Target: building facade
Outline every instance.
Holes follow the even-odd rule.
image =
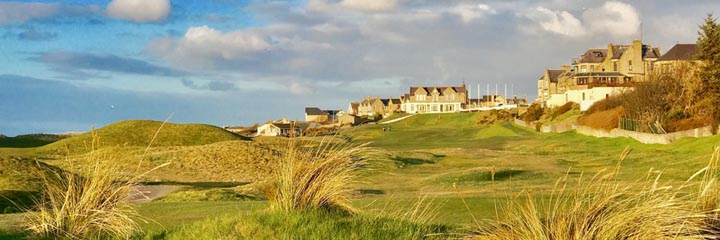
[[[462,86],[430,87],[410,87],[410,91],[400,99],[401,105],[400,110],[409,113],[431,113],[454,112],[458,112],[463,109],[468,102],[468,91],[464,83]]]

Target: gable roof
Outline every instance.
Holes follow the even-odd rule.
[[[608,50],[606,49],[590,49],[584,53],[581,57],[578,63],[599,63],[603,62],[608,54]]]
[[[467,92],[466,87],[466,86],[462,85],[464,86],[438,86],[440,87],[434,86],[428,86],[414,87],[410,87],[410,96],[415,96],[415,92],[420,89],[422,89],[428,94],[427,96],[434,90],[432,89],[437,89],[440,94],[440,96],[442,96],[444,91],[450,88],[457,93]]]
[[[659,58],[658,61],[664,61],[685,60],[692,60],[693,56],[698,53],[697,44],[676,44],[666,53]]]
[[[647,48],[647,45],[644,45],[643,47],[644,55],[643,53],[643,58],[652,58],[656,59],[660,57],[661,56],[659,48]]]
[[[613,55],[611,59],[620,59],[621,57],[624,53],[630,46],[631,45],[614,45],[612,46],[613,50]]]
[[[308,115],[327,115],[328,113],[316,107],[306,107],[305,109],[305,113]]]
[[[548,70],[547,69],[550,80],[550,82],[555,83],[557,83],[560,75],[566,71],[562,70]]]

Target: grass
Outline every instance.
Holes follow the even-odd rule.
[[[356,180],[349,184],[349,204],[363,216],[351,215],[337,218],[340,222],[359,217],[402,220],[400,216],[384,214],[389,210],[411,212],[420,194],[434,200],[432,204],[439,214],[430,223],[449,227],[453,233],[471,227],[478,227],[473,217],[482,222],[495,223],[495,204],[505,202],[526,203],[528,195],[538,202],[549,201],[555,180],[568,176],[568,189],[574,189],[578,175],[591,176],[618,163],[617,155],[629,146],[635,150],[623,163],[623,170],[617,174],[617,181],[624,184],[638,182],[638,176],[646,176],[649,169],[662,172],[662,184],[677,186],[682,185],[693,173],[690,169],[700,169],[706,166],[714,146],[720,144],[720,136],[697,139],[682,139],[669,145],[645,145],[628,138],[602,139],[579,135],[572,132],[543,134],[506,122],[490,125],[477,124],[485,117],[480,113],[458,113],[454,114],[422,114],[391,124],[393,132],[382,132],[382,126],[366,125],[342,133],[358,144],[367,143],[379,153],[368,158],[363,171],[358,172]],[[213,218],[226,218],[229,225],[256,224],[258,216],[275,214],[263,211],[269,206],[267,201],[244,200],[232,197],[231,186],[222,184],[229,182],[255,182],[267,179],[276,163],[272,158],[284,154],[286,139],[257,138],[252,141],[226,141],[194,146],[162,146],[150,149],[145,166],[149,167],[173,160],[172,165],[158,171],[146,180],[184,183],[202,181],[210,185],[202,184],[159,201],[137,206],[140,216],[154,220],[147,223],[138,222],[148,237],[163,234],[178,237],[182,228],[200,231],[196,224],[212,227]],[[143,153],[142,147],[108,147],[100,150],[125,154],[115,162],[134,167],[131,163]],[[32,149],[0,149],[0,156],[11,151],[17,155],[32,153]],[[489,179],[492,166],[497,170],[494,185]],[[315,145],[319,142],[319,138],[303,138]],[[43,160],[61,167],[57,160]],[[0,223],[7,217],[15,215],[0,215]],[[229,235],[235,229],[224,228]],[[454,183],[459,188],[457,193],[452,187]]]
[[[395,113],[378,121],[378,123],[382,123],[396,119],[400,118],[411,115],[407,113]]]
[[[331,139],[321,141],[318,145],[310,146],[311,142],[302,142],[292,139],[288,144],[288,148],[280,159],[276,168],[270,189],[266,190],[266,195],[270,201],[272,209],[284,212],[288,212],[325,209],[341,209],[345,211],[353,212],[354,208],[349,201],[352,190],[349,185],[356,180],[356,173],[364,164],[362,153],[366,151],[363,145],[353,145],[349,143],[338,142]]]
[[[20,135],[13,137],[7,137],[0,135],[0,148],[30,148],[43,146],[57,141],[68,137],[70,135],[48,134],[29,134],[25,135]]]
[[[343,212],[309,211],[289,213],[259,211],[247,214],[239,214],[209,219],[166,231],[149,234],[144,239],[225,239],[232,235],[231,239],[418,239],[436,236],[440,238],[448,232],[449,228],[439,225],[425,225],[402,220],[364,215],[348,215]]]
[[[221,128],[209,125],[199,124],[177,124],[167,123],[163,126],[163,130],[156,136],[152,146],[154,147],[163,146],[192,146],[201,145],[224,141],[235,140],[246,140],[246,138],[227,131]],[[111,147],[118,146],[144,147],[149,146],[150,141],[163,122],[147,120],[128,120],[114,123],[96,130],[96,133],[99,137],[103,145],[101,147],[107,146]],[[91,133],[85,133],[65,139],[64,139],[42,147],[40,149],[48,154],[52,154],[65,156],[69,150],[71,154],[89,153],[93,137]]]

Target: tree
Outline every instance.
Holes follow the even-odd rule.
[[[697,42],[698,46],[698,52],[697,59],[702,62],[699,74],[702,81],[704,90],[700,97],[711,103],[703,105],[699,107],[708,108],[708,114],[716,121],[720,120],[720,112],[716,109],[720,104],[720,25],[718,25],[717,20],[712,14],[708,14],[703,25],[701,25]]]

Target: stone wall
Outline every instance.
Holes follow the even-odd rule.
[[[646,144],[668,144],[684,137],[705,137],[713,135],[711,126],[683,131],[664,134],[655,134],[638,132],[620,129],[616,128],[609,131],[601,129],[595,129],[590,127],[578,125],[576,128],[576,132],[580,134],[597,137],[609,137],[613,138],[618,137],[629,137]]]

